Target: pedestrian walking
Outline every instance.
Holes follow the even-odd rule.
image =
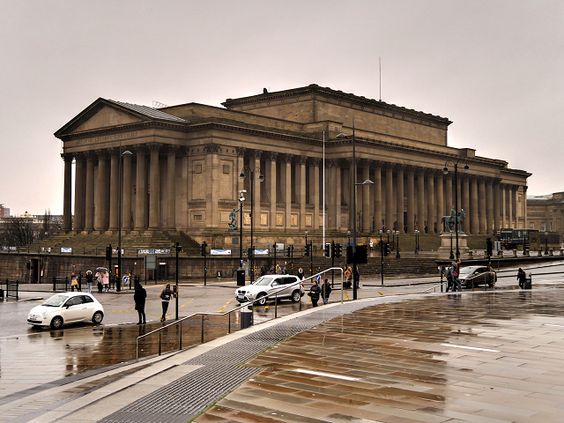
[[[91,270],[87,270],[86,273],[85,280],[86,278],[87,288],[88,292],[91,293],[92,291],[92,286],[94,278],[94,277]]]
[[[522,289],[526,288],[525,287],[526,281],[526,272],[521,268],[519,268],[517,274],[517,278],[519,287]]]
[[[161,293],[160,296],[162,304],[162,311],[161,322],[165,322],[166,320],[166,316],[168,309],[169,303],[171,299],[175,294],[171,289],[170,284],[167,284]]]
[[[78,287],[78,291],[80,291],[81,293],[82,288],[82,284],[83,278],[82,271],[79,271],[78,276],[77,274]]]
[[[76,274],[73,272],[71,275],[71,284],[70,282],[71,288],[71,292],[74,292],[75,288],[78,292],[78,280]]]
[[[329,300],[330,292],[331,294],[332,289],[329,282],[328,283],[328,278],[325,278],[323,283],[321,286],[321,295],[323,302],[323,304],[328,304]]]
[[[101,272],[102,282],[104,292],[109,292],[110,288],[109,273],[107,272]]]
[[[145,324],[146,322],[145,308],[146,298],[147,294],[145,288],[144,289],[138,280],[135,282],[134,299],[135,305],[135,309],[138,313],[138,324]]]
[[[460,260],[455,261],[457,262],[453,262],[452,269],[453,283],[453,287],[454,287],[453,291],[461,291],[461,287],[459,278],[460,266]]]
[[[453,291],[454,289],[454,285],[453,270],[452,266],[448,266],[446,269],[447,286],[446,291],[446,292]]]
[[[321,289],[318,284],[317,281],[314,280],[308,294],[310,296],[312,304],[313,307],[317,307],[321,292]]]
[[[353,276],[352,267],[350,266],[348,266],[345,271],[344,274],[345,281],[343,287],[346,289],[350,289],[352,286],[352,280]]]

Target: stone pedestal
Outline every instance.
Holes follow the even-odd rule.
[[[456,238],[455,233],[446,232],[440,234],[441,244],[438,250],[439,254],[448,258],[450,256],[451,246],[451,235],[452,237],[452,249],[454,257],[456,257]],[[461,257],[468,253],[469,249],[467,243],[467,235],[463,232],[459,230],[458,237],[458,242],[459,246],[460,256]]]

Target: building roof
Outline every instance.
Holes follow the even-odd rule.
[[[156,119],[172,121],[177,122],[186,122],[186,120],[176,116],[167,113],[158,109],[144,105],[140,105],[109,99],[107,101],[132,111],[146,116],[152,119]]]

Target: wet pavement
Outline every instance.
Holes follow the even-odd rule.
[[[158,324],[144,328],[136,325],[69,328],[64,331],[37,331],[25,337],[9,337],[0,341],[0,421],[188,421],[228,394],[196,421],[336,421],[437,422],[560,421],[564,406],[564,389],[559,384],[563,374],[559,367],[564,342],[564,289],[535,287],[532,291],[505,290],[466,292],[462,294],[409,294],[423,291],[427,286],[402,286],[398,282],[394,287],[370,287],[370,282],[358,292],[365,296],[378,298],[311,309],[226,336],[226,325],[239,325],[239,321],[209,320],[204,340],[219,339],[171,356],[135,361],[135,337]],[[156,401],[163,396],[183,406],[167,412],[157,411]],[[239,361],[230,363],[228,358],[240,356],[241,346],[237,341],[258,346]],[[207,381],[214,395],[195,400]],[[547,276],[549,285],[560,286],[563,275]],[[256,313],[256,320],[271,319],[268,307]],[[277,330],[290,322],[295,327],[289,335]],[[186,336],[185,342],[194,346],[200,342]],[[228,352],[226,357],[213,351],[222,348]],[[512,275],[507,281],[507,289],[515,284]],[[154,353],[154,344],[147,347],[147,353]]]

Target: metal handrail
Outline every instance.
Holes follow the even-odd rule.
[[[170,327],[177,325],[181,326],[184,321],[197,316],[202,316],[202,332],[201,343],[204,343],[203,325],[204,317],[207,316],[216,316],[221,317],[228,315],[243,308],[252,308],[255,303],[266,297],[261,297],[254,300],[243,303],[223,313],[217,312],[196,312],[146,333],[137,337],[136,340],[136,359],[139,359],[139,342],[143,339],[154,334],[159,333],[159,340],[158,355],[161,355],[161,349],[162,341],[161,332]],[[294,286],[302,285],[305,281],[314,279],[314,278],[330,271],[339,271],[341,274],[341,281],[344,277],[344,270],[339,267],[331,267],[302,280],[298,280],[290,285],[286,285],[274,291],[266,296],[267,299],[273,297],[277,300],[278,293]],[[180,339],[179,346],[179,350],[182,350],[182,332],[180,329],[179,333]],[[275,318],[277,318],[277,311],[278,301],[275,301]],[[231,333],[231,324],[229,320],[228,333]],[[341,303],[343,303],[343,292],[341,292]],[[300,300],[300,312],[301,310],[301,298]]]

